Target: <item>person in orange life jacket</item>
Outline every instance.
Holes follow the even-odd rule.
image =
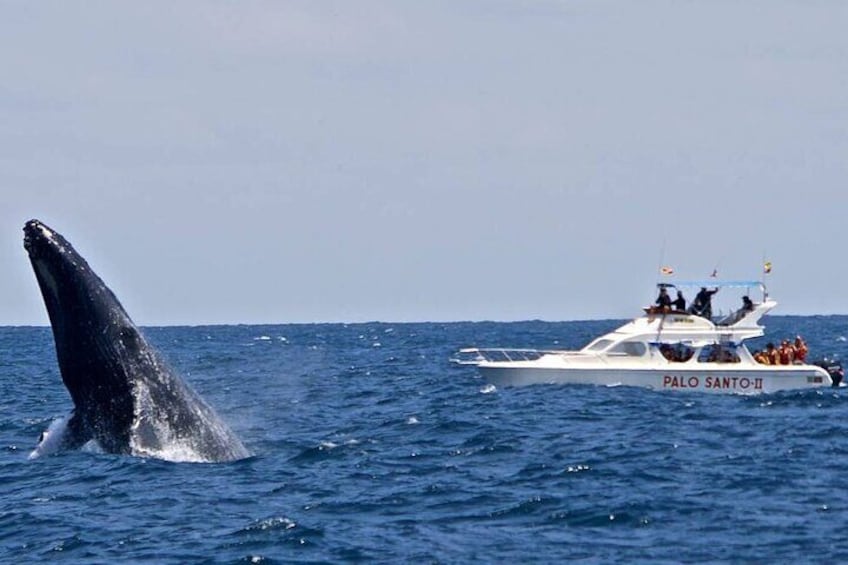
[[[793,352],[788,340],[784,340],[778,350],[778,355],[779,361],[781,365],[787,365],[792,363],[793,357]]]
[[[800,364],[804,364],[806,361],[806,357],[808,352],[808,348],[801,336],[796,336],[794,343],[793,349],[794,353],[794,362]]]
[[[778,353],[773,343],[769,342],[766,347],[765,357],[768,365],[777,365],[779,360],[778,357]]]

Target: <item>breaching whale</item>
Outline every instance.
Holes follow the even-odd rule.
[[[250,455],[239,439],[196,392],[169,368],[160,355],[144,338],[113,293],[91,269],[87,263],[61,235],[38,220],[30,220],[24,227],[24,246],[29,255],[50,319],[61,377],[73,401],[73,411],[62,432],[60,448],[79,448],[93,439],[105,452],[197,461],[229,461],[244,458]],[[52,444],[57,445],[56,438],[50,438]]]

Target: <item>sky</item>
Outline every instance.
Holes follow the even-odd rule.
[[[535,0],[187,1],[176,2],[3,2],[0,35],[0,325],[46,325],[49,321],[21,240],[25,221],[36,217],[67,237],[141,325],[259,323],[629,318],[652,300],[661,265],[674,267],[674,278],[760,278],[764,258],[774,265],[766,283],[782,314],[847,314],[848,308],[845,220],[848,193],[848,4],[835,0],[673,1]]]

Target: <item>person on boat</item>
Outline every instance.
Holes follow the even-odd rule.
[[[800,335],[796,336],[793,347],[794,355],[794,363],[799,364],[805,364],[808,352],[808,348],[806,344]]]
[[[759,350],[755,350],[753,353],[753,357],[755,361],[761,364],[769,364],[768,359],[766,355],[763,351]]]
[[[769,342],[766,347],[765,357],[768,365],[777,365],[779,361],[778,352],[773,343]]]
[[[686,312],[686,301],[683,295],[682,291],[678,290],[677,293],[677,297],[672,303],[673,309],[682,312]]]
[[[787,365],[792,364],[793,358],[793,351],[790,345],[788,340],[784,340],[778,350],[778,360],[781,365]]]
[[[659,294],[655,302],[658,308],[662,311],[666,311],[670,310],[672,302],[670,297],[665,286],[661,286],[660,289]]]
[[[723,363],[737,363],[741,361],[740,358],[732,346],[721,349],[719,361]]]
[[[694,353],[694,349],[679,342],[675,347],[674,351],[675,355],[675,360],[679,362],[687,362],[693,357]]]
[[[733,325],[741,320],[750,312],[754,310],[755,306],[751,299],[747,295],[742,297],[743,306],[725,320],[723,321],[723,325]]]
[[[706,287],[701,287],[701,288],[694,300],[690,309],[691,313],[710,319],[712,316],[712,311],[711,300],[713,295],[718,292],[719,288],[715,288],[709,291]]]

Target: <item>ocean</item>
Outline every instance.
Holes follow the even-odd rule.
[[[40,433],[69,413],[72,405],[60,378],[49,327],[0,327],[0,559],[4,562],[40,561],[84,563],[243,563],[422,562],[449,563],[560,562],[848,562],[848,541],[841,531],[848,520],[848,493],[843,482],[848,460],[848,388],[751,396],[715,395],[618,387],[555,385],[497,389],[485,385],[473,367],[452,365],[448,359],[459,348],[473,346],[576,348],[622,321],[568,322],[256,325],[143,328],[146,336],[237,433],[253,455],[233,463],[198,463],[105,454],[92,448],[30,458]],[[814,357],[848,355],[848,316],[770,317],[763,342],[804,335]]]

